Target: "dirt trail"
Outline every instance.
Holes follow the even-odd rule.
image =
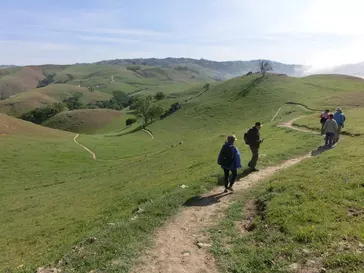
[[[155,246],[146,252],[135,265],[131,271],[133,273],[218,273],[219,271],[214,258],[209,249],[211,246],[211,241],[208,233],[206,229],[212,226],[223,217],[225,211],[234,201],[234,194],[222,193],[222,187],[214,189],[210,192],[186,202],[185,206],[180,213],[167,222],[165,226],[156,231],[154,235],[155,241]],[[235,193],[248,188],[255,183],[271,176],[279,171],[286,169],[302,161],[311,157],[311,153],[288,160],[276,166],[269,167],[259,172],[252,173],[244,178],[236,182],[234,186]],[[279,126],[310,133],[317,133],[312,131],[297,128],[292,125],[297,118]]]
[[[149,250],[131,272],[136,273],[199,273],[206,272],[210,273],[219,272],[213,256],[209,251],[211,244],[209,237],[205,229],[211,226],[215,223],[223,216],[223,212],[234,200],[234,194],[222,193],[222,188],[220,187],[187,203],[185,208],[162,228],[157,231],[155,235],[155,245],[153,249]],[[259,172],[253,173],[237,182],[234,186],[235,193],[249,188],[252,184],[264,179],[282,170],[290,167],[312,156],[308,154],[303,156],[288,160],[279,165],[267,168]]]
[[[96,160],[96,154],[89,149],[85,146],[81,144],[77,141],[77,139],[79,136],[79,134],[77,134],[74,138],[74,142],[78,145],[85,149],[85,150],[91,154],[93,159]]]
[[[306,116],[301,116],[287,122],[276,125],[279,127],[283,127],[291,129],[302,132],[315,134],[320,135],[320,133],[307,129],[296,127],[293,124],[295,121],[301,118],[305,117]]]
[[[154,135],[149,131],[144,129],[141,130],[143,131],[150,135],[152,139],[155,139]]]

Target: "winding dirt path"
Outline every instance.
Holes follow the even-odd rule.
[[[155,244],[153,248],[146,251],[132,269],[131,273],[218,273],[219,269],[212,254],[209,250],[212,244],[206,229],[212,226],[223,217],[225,211],[234,201],[234,195],[227,193],[222,193],[222,187],[213,190],[197,198],[187,201],[180,213],[167,222],[164,227],[158,229],[154,235],[155,240]],[[252,173],[237,182],[234,186],[235,193],[245,190],[254,184],[271,176],[276,173],[299,163],[302,161],[311,157],[311,153],[302,156],[290,159],[278,165],[267,168],[259,172]],[[292,125],[297,118],[286,123],[280,124],[279,126],[310,133],[317,133],[312,131],[297,128]]]
[[[78,145],[85,149],[85,150],[91,154],[93,159],[96,160],[96,154],[89,149],[85,146],[81,144],[77,141],[77,139],[79,136],[79,134],[77,134],[74,138],[74,142]]]
[[[298,131],[308,133],[317,134],[315,135],[320,135],[320,133],[311,130],[298,127],[295,127],[293,124],[295,121],[301,118],[305,117],[306,116],[301,116],[287,122],[278,124],[277,126],[279,127],[283,127]]]

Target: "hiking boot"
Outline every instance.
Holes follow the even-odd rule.
[[[231,187],[228,188],[229,191],[234,192],[234,189]]]
[[[253,168],[250,170],[253,172],[259,172],[259,169]]]
[[[224,193],[228,193],[228,189],[226,189],[225,188]]]

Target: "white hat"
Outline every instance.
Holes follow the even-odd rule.
[[[340,107],[335,110],[337,111],[342,111],[342,109]]]

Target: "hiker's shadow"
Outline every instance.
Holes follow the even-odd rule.
[[[317,156],[325,152],[326,151],[330,150],[331,149],[335,147],[329,148],[331,147],[319,146],[315,151],[314,149],[311,153],[311,156]]]
[[[207,196],[195,196],[187,200],[183,205],[184,206],[190,207],[194,206],[201,207],[212,205],[218,203],[220,199],[226,196],[231,194],[230,192],[226,193],[222,192],[220,193],[214,194]]]

